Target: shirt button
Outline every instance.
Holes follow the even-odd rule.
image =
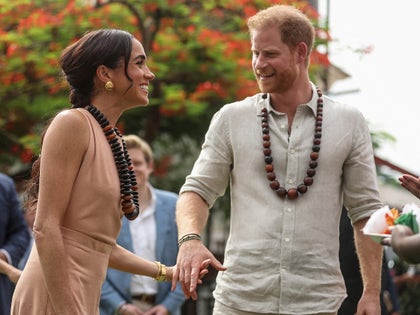
[[[287,208],[287,212],[290,212],[288,213],[292,212],[292,209],[291,208]]]
[[[294,179],[289,179],[288,183],[289,181],[289,185],[290,184],[294,183]]]
[[[291,149],[290,152],[292,154],[296,153],[295,152],[295,149]]]
[[[291,240],[289,238],[285,238],[285,241],[288,242]]]
[[[281,124],[280,127],[281,129],[285,129],[285,124]]]

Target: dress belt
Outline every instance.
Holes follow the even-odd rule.
[[[156,295],[138,294],[140,295],[136,295],[132,296],[132,299],[142,302],[144,302],[150,304],[154,304],[156,299]]]

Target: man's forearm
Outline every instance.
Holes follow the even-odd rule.
[[[178,227],[178,233],[180,237],[189,233],[194,233],[201,234],[205,227],[209,215],[209,211],[207,203],[197,194],[192,192],[185,192],[180,195],[177,203],[176,218],[177,223]]]
[[[383,249],[381,245],[375,242],[369,237],[363,234],[362,229],[366,223],[367,219],[354,223],[354,233],[356,248],[359,260],[360,267],[365,291],[379,292],[381,288],[381,281],[382,261]]]

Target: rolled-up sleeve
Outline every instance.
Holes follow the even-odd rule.
[[[230,145],[228,121],[224,114],[223,108],[215,114],[212,119],[203,144],[201,152],[193,167],[191,174],[186,177],[186,182],[181,188],[180,193],[191,191],[199,194],[208,204],[211,208],[216,199],[224,194],[229,183],[230,171],[233,166],[232,153]]]
[[[343,182],[344,204],[348,211],[352,223],[370,217],[376,210],[382,206],[377,185],[377,178],[372,143],[369,130],[364,118],[360,113],[355,113],[354,122],[352,148],[351,152],[344,164],[343,169]]]

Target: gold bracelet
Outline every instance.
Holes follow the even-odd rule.
[[[159,263],[161,262],[155,261],[156,264],[158,268],[157,276],[156,274],[155,280],[160,282],[165,281],[167,281],[167,269],[166,265]]]

